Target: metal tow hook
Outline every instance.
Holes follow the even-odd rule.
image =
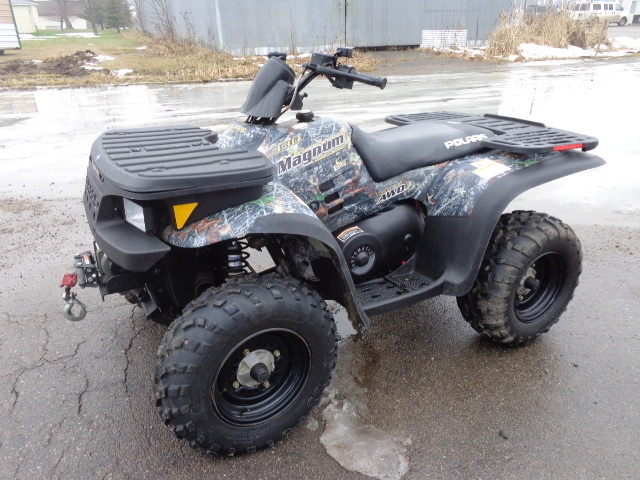
[[[85,318],[87,311],[86,306],[80,301],[76,298],[77,294],[71,291],[70,287],[66,287],[63,295],[63,299],[65,300],[66,304],[63,310],[63,314],[68,320],[73,321],[79,321]],[[71,310],[77,305],[80,311],[75,315]]]
[[[76,298],[77,294],[75,292],[71,292],[71,288],[77,284],[77,275],[75,274],[66,274],[64,275],[60,286],[65,288],[63,299],[66,303],[66,304],[63,310],[63,314],[69,321],[79,321],[85,318],[87,311],[86,306]],[[77,305],[80,310],[77,314],[72,313],[72,308]]]

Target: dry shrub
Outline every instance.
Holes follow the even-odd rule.
[[[134,68],[139,75],[163,75],[166,81],[177,81],[184,82],[213,81],[218,79],[241,78],[247,79],[254,77],[263,61],[262,57],[247,57],[235,60],[233,56],[224,52],[215,52],[209,49],[189,44],[185,42],[172,42],[155,38],[146,53],[164,60],[155,64],[149,65],[150,69],[146,69],[141,64],[140,68]]]
[[[363,72],[375,70],[377,66],[381,61],[375,58],[369,53],[355,50],[352,59],[345,59],[344,63],[348,63],[354,66],[358,71]]]
[[[601,43],[609,46],[608,33],[608,23],[594,17],[586,21],[572,20],[567,11],[558,13],[551,13],[529,17],[502,15],[498,26],[492,34],[486,52],[486,57],[517,55],[519,45],[523,43],[531,43],[559,48],[566,48],[572,45],[585,49],[592,48]]]
[[[155,38],[145,53],[165,59],[162,63],[155,65],[155,69],[161,68],[166,76],[167,81],[193,82],[235,78],[252,79],[257,73],[260,67],[266,61],[264,56],[249,56],[238,58],[221,51],[214,51],[184,42],[172,42]],[[373,70],[379,62],[368,53],[356,51],[351,59],[344,59],[346,63],[353,65],[359,71],[365,72]],[[297,74],[301,71],[300,65],[309,59],[305,58],[288,62]],[[160,71],[148,71],[132,66],[138,75],[157,74]]]

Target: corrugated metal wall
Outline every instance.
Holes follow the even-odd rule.
[[[420,45],[422,29],[467,29],[469,42],[481,42],[487,39],[502,9],[509,10],[513,0],[232,0],[137,0],[143,25],[152,32],[158,22],[157,13],[162,10],[159,6],[164,5],[182,37],[197,37],[204,45],[238,54],[263,54],[274,49],[288,50],[295,46],[300,52],[338,45],[349,45],[359,47],[371,47]]]

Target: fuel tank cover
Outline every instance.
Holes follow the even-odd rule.
[[[314,117],[314,113],[310,110],[303,110],[296,113],[296,119],[301,122],[309,122],[313,121]]]

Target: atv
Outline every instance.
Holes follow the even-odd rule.
[[[339,59],[352,57],[352,48],[339,48],[335,54],[314,53],[296,78],[283,53],[271,53],[253,82],[241,110],[247,121],[232,123],[221,135],[200,127],[178,126],[107,131],[92,144],[83,203],[94,240],[93,250],[74,256],[75,273],[64,276],[65,316],[74,321],[87,313],[71,287],[97,287],[102,296],[118,293],[141,307],[147,318],[170,326],[160,345],[153,379],[158,414],[177,436],[208,452],[231,455],[271,446],[308,415],[330,382],[337,356],[337,327],[325,301],[332,300],[344,306],[351,322],[368,330],[370,317],[397,310],[441,294],[456,296],[462,316],[481,334],[504,346],[528,344],[558,321],[573,295],[581,270],[581,244],[571,228],[552,216],[531,211],[503,212],[512,199],[533,186],[605,164],[599,157],[580,152],[595,148],[599,140],[533,122],[494,115],[436,112],[388,116],[391,128],[369,134],[352,124],[303,111],[304,87],[321,75],[338,89],[351,89],[355,82],[385,88],[387,79],[361,74]],[[256,272],[250,256],[260,251],[271,260],[269,267]],[[297,111],[296,120],[277,122],[288,110]]]

